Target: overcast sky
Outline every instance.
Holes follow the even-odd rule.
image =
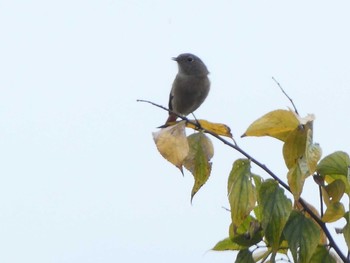
[[[286,169],[281,156],[281,142],[267,138],[239,138],[251,122],[269,111],[280,108],[285,109],[291,105],[270,77],[275,77],[293,99],[301,115],[316,114],[314,138],[322,147],[324,156],[338,150],[350,151],[349,126],[350,70],[349,1],[228,1],[133,1],[111,0],[89,1],[68,0],[54,1],[0,1],[0,179],[0,262],[33,262],[37,263],[116,262],[233,262],[235,255],[230,252],[221,253],[209,251],[218,241],[228,236],[230,214],[221,207],[228,207],[226,192],[227,179],[234,160],[243,157],[214,139],[215,153],[211,178],[189,204],[193,177],[186,171],[184,179],[179,171],[159,155],[150,134],[165,121],[167,113],[146,103],[137,103],[135,99],[147,99],[166,106],[171,85],[177,70],[176,63],[170,58],[184,52],[191,52],[201,57],[209,69],[212,88],[207,100],[196,113],[196,117],[228,124],[239,145],[286,180]],[[318,207],[316,187],[310,179],[303,196]],[[268,178],[261,170],[253,166],[253,171]],[[340,236],[337,241],[345,251],[345,244]],[[335,226],[344,226],[343,220]]]

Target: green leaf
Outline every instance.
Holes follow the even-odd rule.
[[[291,252],[293,256],[294,262],[307,263],[315,251],[317,246],[320,239],[320,231],[319,229],[313,220],[306,217],[300,212],[294,210],[291,214],[283,232],[285,237],[287,240],[290,247]]]
[[[269,244],[274,252],[277,252],[279,248],[281,234],[291,212],[292,208],[292,203],[284,194],[284,190],[279,187],[278,183],[274,180],[268,178],[260,187],[258,201],[260,209],[262,216],[262,227],[265,232],[265,236]]]
[[[265,249],[261,250],[260,249],[256,251],[254,251],[253,257],[255,262],[269,262],[271,261],[266,259],[270,256],[271,252],[272,254],[271,249],[272,248],[267,247]],[[264,258],[264,261],[259,261],[262,260],[263,260]],[[271,257],[270,258],[271,260]]]
[[[245,250],[240,250],[240,251],[237,256],[235,263],[255,263],[254,259],[253,258],[252,253],[248,250],[250,249],[243,249]]]
[[[316,249],[315,253],[314,253],[309,262],[310,263],[336,263],[336,261],[331,255],[328,249],[324,246],[319,245]]]
[[[236,243],[247,248],[255,244],[259,243],[262,239],[263,235],[260,223],[253,217],[249,215],[245,220],[238,228],[236,227],[232,224],[230,226],[230,232],[229,230],[231,240]]]
[[[348,154],[344,152],[340,151],[337,151],[327,156],[321,160],[317,167],[317,172],[322,176],[325,178],[326,182],[330,183],[331,182],[337,179],[339,179],[343,181],[345,185],[345,192],[350,195],[350,184],[348,180],[348,172],[350,163],[350,159]]]
[[[231,240],[231,238],[227,238],[225,239],[220,241],[216,244],[212,250],[217,251],[235,250],[240,250],[246,248],[243,246],[241,246]]]
[[[254,185],[252,183],[252,174],[250,170],[250,161],[247,159],[237,159],[234,163],[228,179],[228,197],[231,209],[231,216],[233,224],[238,227],[247,217],[250,213],[254,207],[256,202],[256,193]]]
[[[344,152],[340,151],[338,151],[329,155],[322,159],[317,168],[318,173],[319,173],[324,176],[329,175],[342,175],[347,176],[348,172],[348,167],[350,164],[350,159],[348,154]]]
[[[261,185],[263,181],[263,178],[262,180],[261,176],[253,174],[253,178],[256,191],[256,193],[258,193]],[[256,217],[259,222],[261,221],[262,216],[260,212],[259,206],[256,206],[253,210]]]
[[[350,213],[348,212],[344,215],[344,219],[345,218],[347,222],[344,228],[343,227],[343,232],[344,238],[346,242],[348,249],[349,252],[350,250]]]
[[[198,132],[191,135],[187,137],[188,141],[189,149],[189,153],[184,161],[185,168],[189,170],[193,175],[195,180],[194,185],[192,189],[191,196],[191,202],[193,197],[198,191],[206,182],[210,176],[212,164],[209,160],[213,157],[214,151],[213,145],[210,139],[202,132]]]
[[[288,137],[289,133],[295,129],[299,125],[299,121],[296,116],[292,111],[288,110],[276,110],[266,114],[257,120],[252,123],[248,128],[242,137],[245,136],[270,136],[278,139],[284,141]]]
[[[256,188],[257,193],[258,192],[261,185],[263,181],[262,177],[258,175],[254,174],[252,174],[253,180],[254,180],[254,184]]]

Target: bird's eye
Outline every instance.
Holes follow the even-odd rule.
[[[189,56],[187,59],[188,62],[192,62],[194,60],[193,57]]]

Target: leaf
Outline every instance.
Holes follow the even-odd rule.
[[[328,205],[326,210],[322,218],[322,221],[327,222],[327,223],[334,222],[343,217],[345,213],[345,209],[342,203],[338,202],[333,203],[333,202]]]
[[[295,130],[299,126],[299,121],[293,112],[289,110],[276,110],[266,114],[257,120],[253,122],[242,136],[242,137],[247,136],[270,136],[276,138],[280,140],[285,141],[291,131]]]
[[[192,120],[190,121],[194,123],[198,122],[201,127],[202,128],[215,134],[232,138],[231,130],[230,129],[227,125],[219,123],[214,123],[204,120]],[[191,123],[187,122],[186,127],[191,128],[197,130],[197,127]]]
[[[256,192],[254,187],[252,183],[252,174],[250,170],[250,161],[247,159],[237,159],[234,163],[228,179],[228,198],[230,203],[232,223],[236,226],[239,226],[246,218],[255,206],[256,198]]]
[[[252,253],[248,250],[250,249],[243,249],[245,250],[240,250],[240,251],[237,256],[235,263],[255,263],[254,259],[253,258]]]
[[[294,198],[294,200],[298,200],[300,197],[303,187],[305,180],[309,174],[305,158],[303,158],[298,160],[294,167],[289,170],[287,176],[290,189],[293,194]]]
[[[182,168],[183,162],[188,154],[189,152],[189,147],[185,131],[185,122],[183,121],[173,126],[167,127],[156,132],[152,133],[155,142],[158,150],[163,157],[177,167],[183,174]]]
[[[189,170],[193,175],[195,180],[194,185],[192,189],[191,196],[191,202],[193,197],[198,191],[206,182],[210,176],[212,164],[209,160],[213,157],[214,151],[213,145],[211,141],[206,135],[200,132],[188,136],[188,144],[190,149],[188,154],[185,160],[184,159],[184,164],[185,168]]]
[[[232,241],[244,247],[249,247],[258,243],[262,240],[263,235],[260,223],[254,218],[252,216],[248,216],[242,224],[238,227],[237,227],[232,224],[230,226],[230,237]]]
[[[293,211],[291,214],[283,232],[286,239],[287,239],[294,261],[294,262],[307,263],[316,250],[318,243],[320,239],[320,231],[314,221],[304,216],[301,212]]]
[[[252,175],[256,189],[258,192],[259,190],[259,189],[263,181],[262,177],[258,175],[254,174],[252,174]]]
[[[290,133],[285,142],[283,148],[283,154],[286,165],[289,170],[287,176],[289,185],[294,197],[294,200],[298,200],[302,192],[305,180],[305,179],[315,171],[317,163],[321,156],[321,148],[316,144],[312,144],[312,122],[309,122],[304,125],[298,126],[295,130]]]
[[[321,160],[317,167],[317,171],[320,175],[324,177],[326,182],[330,183],[335,180],[339,179],[343,181],[345,185],[345,192],[350,195],[350,185],[348,179],[348,171],[350,163],[350,159],[348,154],[344,152],[338,151],[327,156]]]
[[[345,217],[347,224],[346,222],[345,228],[344,226],[342,233],[343,231],[344,238],[346,242],[348,249],[349,252],[350,250],[350,213],[348,212],[344,215],[344,219]]]
[[[303,157],[305,154],[306,143],[307,135],[307,131],[305,126],[299,125],[301,126],[297,126],[297,128],[290,132],[289,136],[287,137],[283,146],[283,155],[287,168],[290,169],[296,165],[299,159]]]
[[[299,201],[295,201],[295,206],[298,211],[303,212],[304,216],[314,221],[314,223],[319,229],[321,235],[320,239],[319,244],[326,244],[327,242],[327,237],[323,231],[323,230],[313,218],[304,208],[300,203]],[[321,218],[319,213],[317,209],[315,207],[304,200],[303,201],[308,208],[319,218]]]
[[[267,258],[271,253],[271,248],[267,248],[267,250],[259,250],[256,252],[254,252],[253,257],[255,262],[258,262],[263,259],[267,259]],[[265,260],[263,261],[260,262],[269,262]]]
[[[306,159],[309,171],[309,174],[313,174],[316,171],[317,165],[322,155],[322,150],[318,143],[313,143],[312,140],[312,129],[309,129],[307,135],[306,149],[305,153],[306,155]]]
[[[317,247],[315,253],[314,253],[309,262],[310,263],[336,263],[336,261],[332,256],[329,251],[325,246],[320,245],[318,246]]]
[[[282,232],[282,236],[281,240],[282,240],[280,244],[280,249],[279,247],[278,253],[287,255],[289,251],[289,248],[288,243],[283,234]]]
[[[292,209],[292,204],[290,200],[284,195],[284,191],[278,184],[275,180],[269,179],[261,184],[258,199],[259,206],[262,214],[262,227],[265,232],[265,236],[269,244],[272,248],[273,252],[277,252],[279,248],[280,238],[284,227],[287,221]]]
[[[340,151],[337,151],[323,158],[317,167],[318,172],[322,175],[326,176],[327,175],[342,175],[347,176],[348,172],[348,167],[350,164],[350,159],[348,154],[344,152]]]
[[[217,251],[236,250],[240,250],[246,248],[243,246],[241,246],[231,240],[231,238],[226,238],[226,239],[219,241],[212,249],[212,250]]]
[[[339,179],[337,179],[326,186],[322,188],[323,197],[324,201],[327,206],[331,203],[335,203],[340,201],[345,191],[345,185],[343,181]]]

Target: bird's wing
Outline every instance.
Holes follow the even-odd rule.
[[[172,92],[170,92],[169,99],[169,101],[168,106],[170,110],[173,110],[172,103],[172,102],[174,95],[173,96]]]

